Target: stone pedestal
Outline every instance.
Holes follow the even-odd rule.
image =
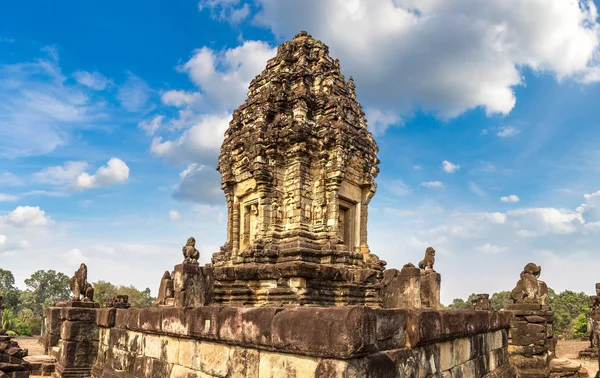
[[[46,312],[53,315],[60,314],[60,348],[52,348],[58,351],[56,371],[53,373],[53,377],[58,378],[74,377],[78,378],[82,378],[90,376],[92,366],[97,358],[99,341],[98,328],[96,322],[97,304],[92,302],[67,302],[60,304],[64,306],[58,309],[52,308]],[[50,328],[48,332],[53,331]]]
[[[441,275],[433,271],[426,271],[423,273],[421,273],[420,282],[420,287],[421,307],[425,308],[440,309],[440,297]]]
[[[420,270],[411,264],[406,264],[400,272],[396,269],[388,269],[384,271],[384,277],[382,283],[381,293],[383,305],[383,308],[421,308],[421,275]]]
[[[550,377],[550,361],[554,358],[555,342],[553,335],[553,316],[554,314],[548,306],[536,304],[510,304],[505,309],[513,314],[509,336],[509,357],[511,365],[515,366],[518,370],[520,378],[546,378]]]
[[[197,264],[188,264],[184,263],[175,266],[172,278],[173,282],[174,307],[200,307],[206,305],[210,302],[210,288],[212,280],[211,266],[202,267]]]

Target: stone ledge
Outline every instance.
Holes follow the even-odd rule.
[[[285,350],[313,356],[346,359],[377,352],[419,346],[509,328],[512,313],[468,310],[390,309],[375,309],[363,306],[278,308],[274,307],[248,308],[216,306],[193,308],[103,309],[97,309],[96,323],[101,327],[122,329],[145,333],[157,334],[188,338],[209,340],[270,350]]]

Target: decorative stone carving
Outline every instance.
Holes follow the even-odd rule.
[[[511,298],[515,304],[527,303],[546,305],[546,300],[548,293],[547,285],[542,281],[538,279],[541,273],[541,267],[533,263],[530,263],[525,266],[523,271],[520,275],[520,279],[517,283],[515,288],[511,292]]]
[[[434,248],[430,247],[429,246],[426,250],[424,259],[420,261],[418,265],[422,272],[423,273],[427,272],[428,271],[435,272],[434,268],[433,267],[435,263],[435,252]]]
[[[476,294],[475,298],[473,300],[472,298],[471,308],[474,310],[492,311],[493,310],[489,299],[489,294]]]
[[[131,305],[128,301],[129,299],[128,295],[118,295],[114,297],[113,297],[108,301],[105,303],[105,307],[110,308],[127,309],[131,307]]]
[[[370,252],[367,242],[367,225],[368,205],[376,190],[375,179],[378,173],[377,144],[368,129],[364,112],[356,100],[354,80],[345,81],[338,62],[329,56],[328,47],[304,31],[278,48],[276,56],[267,62],[266,69],[250,83],[247,100],[234,112],[222,145],[218,165],[228,209],[227,240],[223,249],[212,256],[215,278],[215,302],[248,306],[313,304],[320,305],[366,304],[376,306],[381,304],[378,289],[385,263]]]
[[[190,237],[187,241],[185,246],[182,249],[182,250],[184,257],[184,264],[198,264],[198,260],[200,256],[200,253],[195,247],[196,242],[194,237]]]
[[[579,352],[579,358],[586,359],[590,359],[599,357],[600,337],[600,283],[596,283],[596,295],[590,297],[590,312],[588,316],[587,331],[588,339],[589,337],[590,346]]]
[[[71,300],[76,301],[93,302],[94,289],[93,289],[92,285],[87,282],[87,267],[83,262],[79,268],[74,274],[70,281],[70,289],[73,295]]]
[[[174,286],[171,274],[166,270],[161,280],[160,284],[157,298],[153,304],[153,306],[169,305],[172,306],[174,299]]]

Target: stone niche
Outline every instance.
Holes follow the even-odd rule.
[[[341,75],[339,62],[328,55],[328,47],[302,31],[294,39],[279,46],[276,56],[268,61],[266,69],[250,83],[247,101],[234,112],[221,149],[218,166],[228,207],[227,241],[220,251],[213,255],[215,303],[249,306],[279,305],[338,305],[361,304],[378,306],[382,303],[376,291],[386,264],[370,252],[367,242],[367,223],[368,205],[376,190],[375,179],[378,173],[377,144],[368,130],[364,112],[356,100],[354,81]]]

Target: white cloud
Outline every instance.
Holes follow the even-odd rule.
[[[169,213],[169,219],[176,221],[181,219],[181,215],[178,211],[172,210],[170,210]]]
[[[430,182],[425,182],[421,183],[421,186],[428,188],[441,188],[445,185],[442,182],[438,181],[428,181]]]
[[[504,246],[493,245],[488,243],[489,244],[485,244],[478,247],[476,248],[481,252],[487,254],[496,254],[501,253],[507,251],[508,248]]]
[[[19,196],[12,195],[8,194],[0,193],[0,202],[8,202],[15,201],[19,199]]]
[[[250,16],[250,5],[247,3],[239,4],[241,0],[200,0],[198,7],[199,11],[203,11],[205,9],[209,9],[213,18],[215,18],[226,21],[232,24],[238,24]]]
[[[37,172],[33,176],[34,180],[42,183],[54,185],[60,185],[69,183],[74,180],[90,166],[86,161],[68,161],[62,165],[58,166],[49,167]]]
[[[107,88],[112,82],[102,74],[97,72],[91,72],[80,70],[74,73],[73,76],[78,83],[85,86],[95,90],[101,91]]]
[[[130,170],[126,163],[120,159],[116,158],[111,158],[106,165],[101,167],[92,175],[85,172],[78,175],[72,186],[74,189],[86,189],[109,186],[115,184],[125,182],[129,177]]]
[[[231,110],[243,104],[246,98],[249,83],[253,78],[265,69],[267,60],[275,56],[276,50],[263,41],[246,41],[240,46],[219,52],[206,47],[196,50],[192,58],[178,69],[187,73],[192,81],[200,88],[208,109]]]
[[[442,163],[442,169],[447,173],[453,173],[459,170],[460,169],[460,165],[456,164],[454,164],[446,160],[445,159]]]
[[[520,198],[516,195],[511,195],[507,196],[504,196],[500,197],[500,201],[502,202],[509,203],[515,203],[520,201]]]
[[[191,107],[196,107],[200,105],[202,101],[202,95],[197,92],[188,92],[181,90],[171,90],[164,92],[161,96],[161,100],[163,104],[180,108],[188,106]]]
[[[290,38],[300,30],[308,30],[314,37],[322,40],[331,47],[332,54],[340,59],[344,71],[354,77],[361,100],[367,105],[375,105],[384,112],[394,112],[399,115],[411,114],[416,108],[434,112],[442,117],[453,117],[469,109],[481,107],[489,114],[506,114],[512,110],[516,101],[514,87],[524,84],[520,69],[529,69],[554,75],[559,79],[572,78],[584,81],[595,80],[595,58],[598,51],[598,29],[596,5],[590,0],[575,1],[555,0],[491,0],[483,2],[476,0],[433,0],[425,1],[403,0],[333,0],[329,1],[309,0],[302,2],[271,0],[257,0],[259,11],[254,21],[269,27],[276,36]]]
[[[413,169],[416,170],[420,170],[423,168],[419,165],[413,165]]]
[[[145,131],[147,135],[154,135],[161,126],[164,118],[165,117],[161,115],[157,115],[149,121],[147,120],[141,121],[138,125],[138,127]]]
[[[516,135],[520,134],[520,130],[515,128],[511,126],[507,126],[505,127],[501,127],[497,133],[496,135],[499,137],[503,138],[507,138],[516,136]]]
[[[38,207],[24,206],[18,206],[16,209],[6,215],[0,217],[0,224],[16,227],[36,227],[52,225],[55,221],[46,216],[45,212]]]
[[[492,212],[494,213],[489,213],[485,214],[484,219],[485,219],[492,223],[498,224],[502,224],[506,223],[507,218],[505,214],[497,212]]]
[[[368,128],[375,136],[381,135],[386,131],[389,126],[396,125],[401,123],[401,119],[399,115],[392,112],[385,112],[379,109],[371,108],[367,108],[365,111],[368,124]]]
[[[106,117],[103,101],[93,101],[81,87],[69,84],[64,76],[58,63],[58,57],[55,49],[44,49],[51,57],[22,63],[0,65],[0,157],[11,158],[44,154],[52,151],[56,148],[67,143],[73,130],[85,128]]]
[[[156,156],[162,157],[177,163],[202,162],[215,162],[226,130],[231,119],[231,115],[225,113],[221,115],[198,115],[193,126],[187,130],[176,140],[169,140],[163,141],[162,137],[155,137],[150,148],[150,152]]]
[[[144,80],[130,73],[129,73],[126,82],[118,89],[117,98],[124,109],[130,112],[136,112],[149,111],[150,109],[148,102],[152,93],[152,89],[148,86]]]

